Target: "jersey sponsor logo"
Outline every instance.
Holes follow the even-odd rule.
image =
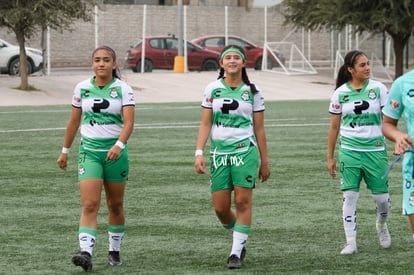
[[[216,155],[216,153],[214,150],[213,157],[213,165],[215,169],[217,169],[222,166],[237,166],[235,167],[241,166],[245,164],[244,160],[242,156],[234,155]]]
[[[390,106],[394,109],[398,109],[400,105],[398,104],[400,103],[394,100],[390,100],[389,105],[390,103]]]
[[[360,127],[365,126],[371,126],[375,125],[374,121],[371,121],[370,119],[370,115],[369,113],[365,113],[363,114],[358,114],[358,116],[354,118],[354,120],[349,122],[349,126],[352,128]]]
[[[89,123],[91,126],[98,125],[112,125],[115,123],[111,122],[97,122],[96,120],[92,119],[89,121]]]
[[[74,102],[79,103],[80,103],[81,99],[81,98],[75,95],[73,97]]]
[[[228,113],[232,110],[236,110],[239,106],[239,105],[238,101],[231,99],[224,99],[223,102],[221,109],[222,113],[225,114],[230,114]]]
[[[104,99],[94,99],[94,103],[92,109],[95,113],[100,113],[102,109],[106,109],[108,108],[110,104],[108,100]]]
[[[359,101],[355,101],[354,104],[354,110],[355,114],[362,114],[363,109],[364,110],[367,110],[369,107],[370,106],[368,102],[363,100]]]
[[[205,98],[205,102],[208,103],[212,104],[211,103],[213,102],[213,98],[211,97],[207,97],[209,98]]]
[[[332,103],[331,106],[334,110],[339,110],[340,108],[340,104]]]

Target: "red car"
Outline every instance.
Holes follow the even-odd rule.
[[[178,54],[178,39],[173,36],[153,36],[145,38],[145,55],[144,72],[150,72],[154,69],[173,69],[175,58]],[[214,51],[202,48],[190,42],[187,42],[187,65],[189,70],[206,71],[217,71],[219,67],[219,62],[220,54]],[[133,70],[133,72],[141,72],[141,66],[142,38],[139,40],[127,50],[126,61],[127,66]]]
[[[227,45],[236,45],[241,47],[245,50],[247,58],[247,67],[251,67],[261,71],[262,65],[263,48],[258,46],[247,40],[243,38],[237,36],[229,35]],[[192,42],[204,48],[220,52],[222,51],[226,44],[225,41],[225,35],[206,35],[192,40]],[[268,62],[268,69],[279,66],[278,61],[272,57],[272,63]],[[281,52],[275,52],[275,54],[280,61],[284,64],[285,58]]]

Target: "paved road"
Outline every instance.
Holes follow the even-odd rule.
[[[215,72],[201,72],[175,73],[171,71],[158,71],[151,73],[133,73],[128,70],[123,70],[122,76],[134,89],[137,103],[176,102],[201,102],[204,88],[210,82],[215,80],[219,75]],[[20,84],[20,78],[6,75],[0,75],[0,106],[51,105],[70,104],[73,90],[76,83],[92,76],[92,71],[88,69],[77,70],[69,69],[56,69],[48,76],[37,74],[29,77],[29,84],[40,90],[28,92],[13,89]],[[285,100],[318,99],[329,99],[334,87],[333,69],[318,69],[318,74],[302,75],[288,75],[280,73],[264,72],[252,70],[248,70],[249,79],[257,85],[263,92],[266,101]]]

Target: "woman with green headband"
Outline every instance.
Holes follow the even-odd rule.
[[[246,56],[243,49],[237,46],[231,45],[223,49],[220,60],[220,71],[218,79],[208,85],[205,89],[202,104],[202,116],[197,141],[195,155],[195,169],[197,173],[202,174],[206,173],[206,165],[203,154],[207,140],[210,136],[210,149],[211,191],[213,205],[217,216],[224,228],[230,231],[233,237],[232,249],[227,260],[227,268],[232,269],[241,268],[241,263],[246,253],[245,245],[251,230],[252,208],[252,193],[257,177],[263,182],[267,180],[270,174],[264,125],[264,113],[265,107],[262,93],[254,84],[249,81],[246,71]],[[234,192],[234,201],[235,213],[231,208],[233,190]]]

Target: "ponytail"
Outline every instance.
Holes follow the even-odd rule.
[[[347,53],[344,59],[344,63],[339,70],[338,73],[336,81],[336,89],[345,83],[351,80],[352,80],[352,75],[349,73],[348,68],[353,68],[357,59],[360,55],[365,55],[362,51],[354,50]]]

